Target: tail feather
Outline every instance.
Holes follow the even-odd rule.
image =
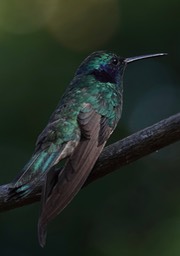
[[[41,225],[43,224],[38,222],[38,237],[40,245],[42,248],[44,247],[46,243],[47,231],[47,223],[44,223],[44,225]]]
[[[12,181],[12,185],[9,189],[8,198],[8,200],[14,199],[17,200],[26,196],[34,191],[40,183],[45,175],[54,165],[59,157],[60,153],[61,152],[55,152],[50,154],[46,152],[41,152],[39,153],[34,155],[30,160],[25,166],[18,176],[15,179],[13,183]]]

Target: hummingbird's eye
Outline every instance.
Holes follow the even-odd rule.
[[[111,60],[111,64],[114,64],[112,65],[117,66],[119,63],[119,59],[115,57]]]

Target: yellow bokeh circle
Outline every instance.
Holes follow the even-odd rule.
[[[99,47],[110,40],[117,30],[119,23],[120,19],[119,2],[116,0],[75,0],[59,0],[57,8],[55,13],[52,18],[48,24],[48,28],[51,34],[56,37],[59,42],[63,45],[74,50],[86,50],[95,49]]]

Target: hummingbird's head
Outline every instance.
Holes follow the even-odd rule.
[[[127,58],[120,57],[113,53],[109,52],[101,51],[97,51],[88,56],[81,64],[78,69],[76,73],[76,75],[92,75],[96,78],[95,79],[101,82],[108,82],[118,84],[122,81],[124,71],[127,65],[127,64],[143,59],[157,57],[165,55],[168,55],[165,53],[161,53],[145,55]]]
[[[93,53],[84,60],[78,69],[76,73],[76,75],[94,75],[95,79],[96,79],[101,82],[119,83],[123,75],[124,70],[126,66],[125,58],[121,58],[113,53],[109,52],[99,51]]]

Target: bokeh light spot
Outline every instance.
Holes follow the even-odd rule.
[[[65,46],[74,50],[79,50],[79,51],[96,49],[102,45],[110,40],[117,30],[119,23],[120,13],[119,4],[117,0],[100,0],[96,1],[90,0],[85,1],[81,0],[73,1],[75,0],[69,0],[65,1],[59,1],[58,7],[55,14],[53,18],[49,24],[49,31]]]
[[[129,120],[128,125],[131,132],[134,132],[139,130],[161,120],[162,119],[167,117],[174,113],[174,105],[177,100],[178,102],[177,96],[176,98],[177,93],[174,87],[169,85],[159,84],[157,88],[148,89],[150,90],[144,94],[142,98],[139,99],[134,108],[132,113],[129,117]]]
[[[0,1],[0,29],[10,33],[19,34],[25,33],[29,33],[35,31],[39,29],[46,24],[51,17],[53,15],[57,5],[58,0],[7,0],[3,1]]]

